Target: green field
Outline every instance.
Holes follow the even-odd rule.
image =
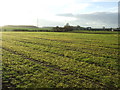
[[[35,31],[33,32],[37,31],[35,32],[39,31],[37,32],[44,31],[52,31],[52,28],[30,28],[20,27],[22,28],[18,27],[2,27],[2,31],[8,31],[6,32],[10,31],[8,32],[13,31],[25,31],[29,32],[27,31],[31,32]]]
[[[118,61],[118,34],[98,34],[76,33],[72,33],[46,32],[3,32],[2,35],[2,50],[3,54],[2,58],[3,70],[3,88],[57,88],[70,88],[74,87],[79,88],[120,88],[120,84],[119,80],[120,76],[118,70],[119,66]]]
[[[119,34],[119,31],[99,31],[95,30],[97,31],[87,30],[74,30],[70,32],[75,33],[82,33],[95,34]]]

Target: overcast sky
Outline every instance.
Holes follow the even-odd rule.
[[[0,26],[7,25],[37,25],[37,18],[39,22],[39,27],[46,26],[63,26],[67,23],[69,23],[71,25],[77,25],[84,26],[101,27],[105,26],[106,27],[118,27],[118,19],[117,15],[118,11],[118,1],[120,0],[0,0]]]

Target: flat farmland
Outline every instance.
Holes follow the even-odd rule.
[[[118,70],[119,66],[118,61],[118,44],[119,46],[118,39],[118,34],[92,34],[82,33],[48,32],[3,32],[2,35],[2,53],[3,77],[3,88],[74,88],[72,87],[81,88],[118,88],[120,87],[119,80],[120,76]]]

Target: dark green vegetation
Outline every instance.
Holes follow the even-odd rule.
[[[75,33],[80,33],[93,34],[119,34],[120,32],[118,31],[96,31],[84,30],[74,30],[70,32]]]
[[[19,25],[10,25],[4,26],[2,27],[2,31],[18,31],[33,32],[71,32],[82,33],[80,32],[85,33],[101,33],[99,34],[103,33],[108,34],[112,33],[116,33],[116,32],[120,31],[120,29],[118,28],[113,28],[115,29],[111,28],[98,28],[84,27],[78,26],[80,25],[74,26],[70,26],[68,22],[64,27],[58,27],[60,26],[52,27],[41,27],[41,28],[34,26]]]
[[[7,87],[8,88],[53,88],[60,87],[64,88],[66,87],[87,88],[116,88],[120,87],[119,80],[120,76],[118,70],[119,65],[118,64],[118,35],[116,34],[96,34],[74,33],[68,33],[48,32],[3,32],[2,45],[3,43],[3,58],[2,56],[3,62],[3,88]]]

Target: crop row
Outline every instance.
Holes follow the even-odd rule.
[[[64,56],[69,57],[73,59],[75,59],[79,61],[83,60],[89,63],[96,63],[96,64],[104,66],[104,65],[110,68],[114,68],[113,67],[118,65],[116,65],[117,63],[118,53],[117,49],[114,53],[112,49],[111,51],[112,53],[110,57],[110,55],[107,51],[109,50],[107,48],[107,50],[105,49],[103,53],[103,51],[96,51],[96,53],[94,49],[93,51],[95,52],[91,52],[92,50],[89,51],[84,48],[80,48],[84,46],[85,45],[79,45],[79,48],[77,44],[76,48],[74,47],[68,46],[67,47],[65,43],[52,42],[39,39],[39,41],[37,38],[37,40],[33,38],[34,39],[30,38],[24,38],[18,39],[20,38],[16,39],[18,38],[16,37],[11,38],[10,36],[8,40],[6,39],[4,40],[10,41],[9,39],[11,39],[12,43],[14,42],[14,44],[20,45],[31,48],[40,50],[40,51],[42,50],[43,51],[52,53],[57,54],[61,56]],[[61,47],[61,44],[65,44],[63,45]],[[101,53],[103,54],[101,55],[100,53]],[[113,56],[114,56],[115,57],[111,57]],[[100,52],[99,54],[98,52],[99,52]]]
[[[97,83],[97,84],[91,80],[91,81],[85,77],[83,77],[77,76],[66,71],[56,71],[53,69],[51,69],[56,67],[44,67],[44,65],[43,64],[39,64],[35,62],[31,61],[28,59],[23,58],[19,55],[15,54],[5,50],[3,50],[4,54],[3,56],[4,60],[3,65],[4,66],[3,69],[4,70],[3,75],[3,87],[7,86],[9,88],[37,88],[48,87],[75,87],[84,88],[88,88],[95,87],[93,88],[104,87],[101,84]],[[7,59],[6,57],[7,55]]]
[[[79,52],[74,51],[70,50],[65,50],[60,48],[52,47],[41,45],[30,43],[16,41],[11,40],[13,41],[10,43],[13,43],[18,46],[30,47],[28,48],[31,49],[46,53],[46,52],[51,54],[55,54],[59,56],[65,57],[76,60],[82,62],[80,61],[84,61],[90,64],[94,64],[98,66],[101,66],[109,68],[114,69],[116,68],[117,70],[117,63],[115,59],[107,58],[107,59],[104,57],[98,57],[90,55],[90,54]]]
[[[15,38],[15,40],[19,40],[20,41],[21,40],[27,42],[25,41],[30,42],[37,44],[38,43],[39,44],[43,43],[47,45],[52,45],[53,47],[57,47],[56,46],[60,48],[60,47],[65,48],[69,48],[69,47],[73,49],[74,50],[76,50],[81,51],[81,50],[85,52],[94,54],[101,55],[107,57],[119,58],[118,57],[118,49],[114,49],[102,47],[98,47],[96,43],[96,46],[91,46],[91,43],[87,44],[87,45],[83,42],[79,44],[80,43],[76,44],[78,43],[71,43],[73,42],[70,43],[62,42],[58,40],[59,41],[49,39],[41,38],[37,38],[37,39],[33,37],[31,38],[27,36],[27,38],[22,37],[24,38],[18,37],[20,38],[16,37],[18,38],[14,37],[8,37],[12,39],[13,38]]]
[[[94,65],[88,64],[84,62],[80,62],[67,58],[58,56],[54,54],[52,54],[45,52],[41,52],[37,50],[33,50],[28,47],[20,46],[15,45],[14,43],[12,44],[13,43],[4,42],[3,44],[3,48],[6,48],[10,50],[11,51],[15,52],[19,54],[19,53],[26,56],[30,58],[32,58],[39,61],[39,60],[41,61],[42,60],[46,62],[53,63],[51,64],[56,65],[60,67],[60,69],[65,70],[67,70],[74,73],[77,73],[77,75],[81,75],[86,76],[90,78],[95,82],[95,81],[99,81],[102,85],[105,85],[107,80],[113,80],[111,84],[113,87],[113,85],[117,85],[118,73],[116,71],[107,69],[105,68],[99,67]],[[114,79],[111,79],[112,78]]]
[[[117,42],[115,41],[115,37],[110,40],[114,39],[113,40],[113,42],[109,42],[109,41],[111,41],[106,39],[101,42],[102,41],[99,41],[99,36],[96,38],[92,38],[95,36],[87,35],[91,38],[86,37],[76,36],[74,36],[79,34],[62,33],[19,33],[15,32],[17,33],[4,33],[3,40],[2,44],[3,44],[3,76],[3,86],[6,87],[30,88],[32,87],[36,88],[47,87],[47,88],[52,87],[69,87],[90,88],[116,88],[120,87],[118,82],[120,77],[120,76],[117,70],[118,65],[117,62],[117,58],[118,60],[117,54],[118,54],[116,46],[117,46]],[[98,47],[100,43],[103,47]],[[91,40],[89,43],[85,41],[89,40]],[[111,45],[107,45],[106,42],[108,42]],[[110,37],[108,36],[102,36],[105,37]],[[99,42],[99,43],[98,45],[97,42]],[[70,36],[73,35],[73,37]]]
[[[107,48],[105,49],[109,48],[107,49],[111,48],[109,49],[113,48],[114,51],[114,48],[118,48],[118,44],[117,46],[116,41],[118,40],[116,36],[113,41],[112,38],[108,40],[105,40],[109,37],[104,38],[104,36],[102,40],[102,37],[100,38],[101,40],[100,40],[97,38],[101,36],[96,36],[96,38],[87,38],[91,36],[88,36],[88,37],[84,35],[83,37],[80,33],[81,36],[78,36],[76,33],[76,38],[73,33],[73,35],[65,34],[64,36],[64,33],[62,37],[61,33],[59,36],[59,34],[55,35],[56,33],[51,35],[51,32],[50,34],[46,33],[48,34],[42,33],[37,33],[39,34],[35,33],[32,33],[32,36],[31,33],[21,34],[18,36],[18,35],[13,33],[13,35],[8,34],[4,34],[6,35],[5,36],[7,35],[8,38],[8,35],[10,36],[9,37],[16,37],[20,39],[21,39],[21,35],[23,39],[25,37],[29,38],[38,39],[36,38],[40,39],[54,41],[63,42],[68,43],[81,44],[87,46],[85,45],[90,46],[89,48],[93,46],[97,46],[99,48],[97,49],[102,48]],[[111,39],[112,41],[113,42],[110,41]]]
[[[57,40],[64,41],[62,40],[67,41],[68,41],[76,43],[79,43],[84,42],[84,44],[90,44],[91,42],[91,45],[95,45],[93,44],[97,45],[97,44],[101,46],[106,47],[104,46],[110,47],[112,48],[116,46],[116,47],[118,46],[114,44],[118,44],[118,34],[109,35],[108,33],[108,35],[100,34],[96,35],[98,34],[86,34],[72,33],[52,33],[54,32],[50,33],[44,33],[46,32],[42,33],[44,32],[40,33],[27,33],[23,34],[21,31],[21,33],[19,32],[17,33],[13,32],[15,33],[12,33],[8,34],[10,33],[5,33],[5,35],[16,36],[18,37],[16,38],[22,37],[20,36],[25,37],[29,37],[29,38],[31,37],[44,38]]]

